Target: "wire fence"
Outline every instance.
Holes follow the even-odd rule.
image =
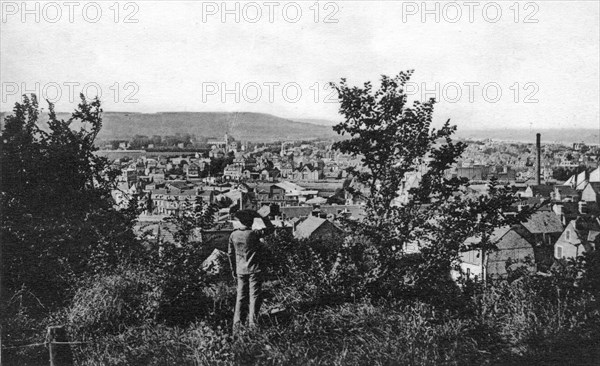
[[[15,349],[31,347],[40,346],[46,346],[46,347],[51,344],[60,345],[75,345],[88,344],[92,342],[75,341],[73,342],[63,342],[53,341],[51,342],[47,342],[28,344],[24,345],[12,346],[2,346],[1,348],[2,350]]]
[[[13,357],[20,357],[15,354],[21,353],[17,350],[23,350],[29,348],[41,347],[43,346],[47,349],[48,355],[48,359],[50,366],[71,366],[74,364],[71,346],[84,345],[93,342],[85,341],[69,341],[65,326],[48,326],[46,337],[44,342],[16,345],[5,346],[0,338],[0,364],[4,364],[6,358],[10,358],[10,362],[19,362],[19,360]]]

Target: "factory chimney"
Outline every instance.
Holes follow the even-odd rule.
[[[541,185],[541,134],[537,132],[536,137],[536,183],[537,185]]]

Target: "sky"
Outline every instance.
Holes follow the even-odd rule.
[[[434,113],[436,125],[449,119],[463,129],[514,128],[600,128],[600,49],[600,1],[548,1],[495,1],[451,2],[393,1],[303,1],[289,2],[189,1],[71,2],[28,2],[24,9],[21,1],[1,1],[0,52],[1,111],[10,111],[22,94],[34,92],[55,102],[57,111],[71,111],[77,104],[76,95],[83,91],[89,98],[100,94],[104,110],[153,113],[163,111],[239,111],[269,113],[285,118],[339,121],[338,104],[328,84],[346,77],[350,85],[361,85],[368,80],[376,84],[382,74],[392,76],[404,70],[415,69],[407,91],[412,99],[422,100],[434,97],[439,101]]]

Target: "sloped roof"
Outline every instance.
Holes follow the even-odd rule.
[[[495,242],[499,241],[502,237],[512,229],[512,227],[507,225],[508,226],[504,226],[497,228],[495,228],[491,235],[490,240],[491,242]],[[464,244],[469,245],[478,244],[481,240],[482,239],[478,236],[474,236],[467,238],[464,243]]]
[[[554,186],[546,185],[529,185],[531,186],[527,187],[531,189],[534,196],[539,195],[546,197],[550,197],[551,192],[553,192],[554,188]]]
[[[567,218],[567,219],[571,219],[581,215],[579,212],[579,202],[561,202],[563,213]],[[600,206],[595,202],[586,202],[586,215],[600,216]]]
[[[563,230],[563,228],[560,217],[553,212],[549,211],[539,211],[532,214],[530,218],[521,224],[532,234],[541,233],[561,233]]]
[[[322,197],[317,197],[310,199],[305,202],[308,204],[322,204],[327,202],[327,199]]]
[[[583,180],[580,182],[578,182],[577,186],[574,188],[578,191],[583,190],[588,183],[587,180]]]
[[[145,234],[149,235],[149,240],[157,242],[168,242],[175,243],[174,237],[173,235],[177,230],[176,226],[173,223],[161,221],[162,222],[140,222],[135,225],[133,229],[137,236],[141,236]]]
[[[563,186],[555,186],[555,191],[558,191],[561,195],[572,196],[577,196],[578,194],[577,190],[576,189],[569,186],[561,185]]]
[[[587,189],[589,186],[592,190],[593,189],[596,194],[600,193],[600,182],[589,182],[584,189]]]
[[[192,186],[191,184],[185,181],[170,181],[166,183],[168,185],[178,189],[183,189],[181,190],[188,188]]]
[[[551,211],[550,200],[547,198],[541,197],[543,198],[537,197],[521,197],[519,201],[512,205],[514,206],[523,205],[527,205],[531,207],[535,206],[533,205],[539,206],[537,211]]]
[[[228,256],[225,252],[215,248],[209,257],[204,260],[202,264],[202,269],[207,272],[215,274],[220,273],[228,267],[228,260],[229,262]]]
[[[600,231],[594,231],[592,230],[588,232],[588,235],[587,240],[591,242],[594,242],[599,235],[600,235]]]
[[[589,181],[592,182],[600,182],[600,167],[598,168],[597,168],[589,174]]]
[[[285,216],[289,218],[306,216],[310,215],[312,211],[312,207],[308,206],[281,206],[280,209],[281,213],[285,215]]]
[[[287,181],[285,181],[272,184],[287,191],[293,191],[300,190],[304,190],[304,187],[298,185]]]
[[[264,206],[263,206],[257,211],[259,215],[263,217],[268,216],[270,215],[271,211],[271,210],[270,206],[266,205]]]
[[[573,175],[562,184],[564,185],[575,186],[577,181],[577,176],[575,175]]]
[[[347,212],[351,214],[350,218],[360,219],[364,218],[366,214],[364,206],[358,205],[321,205],[320,208],[322,213],[331,214],[338,214],[338,211]]]
[[[332,223],[325,219],[319,218],[314,216],[310,216],[304,220],[296,226],[295,237],[297,238],[304,239],[308,238],[319,228],[324,225],[329,225],[337,231],[341,230]]]

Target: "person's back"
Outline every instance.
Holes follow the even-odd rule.
[[[233,258],[232,251],[235,252],[235,263],[236,273],[239,275],[243,275],[257,273],[262,270],[261,256],[260,251],[261,245],[258,234],[253,231],[249,228],[235,230],[230,237],[230,246],[232,246],[229,251]],[[232,268],[233,266],[233,259],[232,261]]]
[[[245,308],[248,307],[249,321],[250,326],[256,325],[261,302],[261,292],[262,280],[261,275],[263,258],[260,239],[263,235],[270,233],[274,228],[268,219],[262,219],[266,226],[265,230],[253,231],[252,229],[254,218],[261,218],[255,211],[247,210],[243,210],[235,213],[234,227],[238,228],[230,234],[229,243],[228,254],[233,277],[237,280],[237,295],[234,319],[234,329],[240,324],[245,315]]]

